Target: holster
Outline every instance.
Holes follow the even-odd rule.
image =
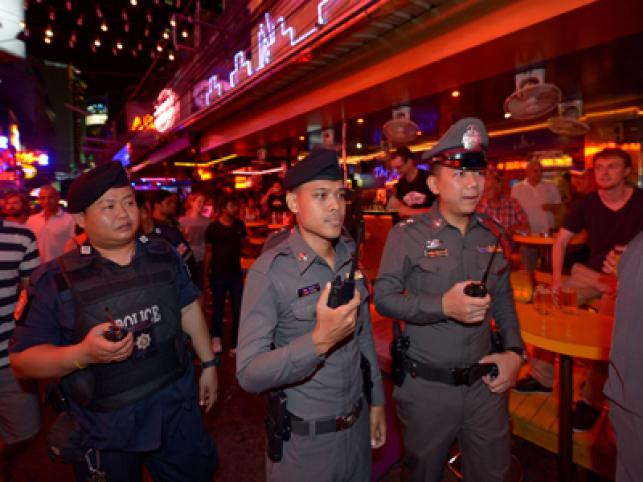
[[[290,421],[290,416],[287,410],[287,395],[282,391],[271,391],[266,396],[266,407],[265,426],[267,437],[267,456],[274,462],[278,462],[282,459],[283,453],[283,442],[289,440],[291,432]]]
[[[400,323],[397,320],[393,322],[393,332],[394,338],[389,347],[392,360],[392,375],[393,383],[397,386],[402,386],[405,378],[406,372],[405,366],[406,364],[406,353],[410,345],[410,338],[404,334],[401,329]]]
[[[83,430],[78,422],[75,418],[68,410],[59,414],[50,429],[47,440],[49,457],[53,461],[59,458],[62,462],[69,463],[75,463],[84,461],[84,455],[85,451],[82,445]]]

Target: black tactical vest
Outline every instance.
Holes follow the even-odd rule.
[[[78,370],[64,377],[62,382],[68,396],[85,408],[98,411],[108,411],[120,408],[144,398],[179,378],[185,370],[185,337],[181,328],[181,313],[175,286],[178,275],[178,267],[170,245],[163,240],[141,237],[137,243],[142,252],[126,267],[107,262],[88,244],[59,258],[64,283],[74,299],[75,319],[74,343],[80,343],[92,327],[108,321],[110,317],[124,329],[134,333],[134,353],[124,362],[104,364],[90,364],[86,369]]]

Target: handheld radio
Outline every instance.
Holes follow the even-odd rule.
[[[486,287],[486,283],[490,269],[491,267],[497,251],[500,244],[500,237],[498,236],[492,255],[489,261],[481,281],[477,282],[470,283],[464,287],[464,294],[471,297],[477,297],[482,298],[486,296],[488,292]]]
[[[327,306],[333,308],[346,304],[353,298],[355,287],[355,273],[358,265],[359,251],[363,235],[364,223],[362,219],[359,220],[357,236],[352,262],[351,268],[348,279],[344,280],[338,275],[332,283],[331,290],[329,294]]]

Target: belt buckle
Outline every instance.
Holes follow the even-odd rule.
[[[456,368],[451,370],[455,387],[456,386],[465,385],[470,385],[469,375],[470,373],[470,368]]]
[[[353,424],[355,420],[356,416],[352,413],[346,416],[336,417],[335,421],[335,425],[336,431],[344,430],[350,428]]]

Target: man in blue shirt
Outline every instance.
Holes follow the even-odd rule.
[[[28,306],[18,321],[11,348],[11,365],[17,376],[24,378],[60,378],[62,388],[69,400],[69,413],[80,427],[77,448],[84,455],[75,464],[76,480],[142,481],[143,464],[155,480],[192,481],[211,481],[216,463],[214,444],[202,423],[199,404],[209,411],[217,397],[217,359],[210,348],[209,335],[197,298],[199,294],[178,254],[163,239],[134,236],[138,225],[138,213],[132,189],[121,165],[116,162],[101,166],[81,176],[71,185],[68,202],[77,224],[84,228],[88,238],[88,243],[40,267],[30,279]],[[191,358],[184,347],[187,336],[202,364],[197,397]]]

